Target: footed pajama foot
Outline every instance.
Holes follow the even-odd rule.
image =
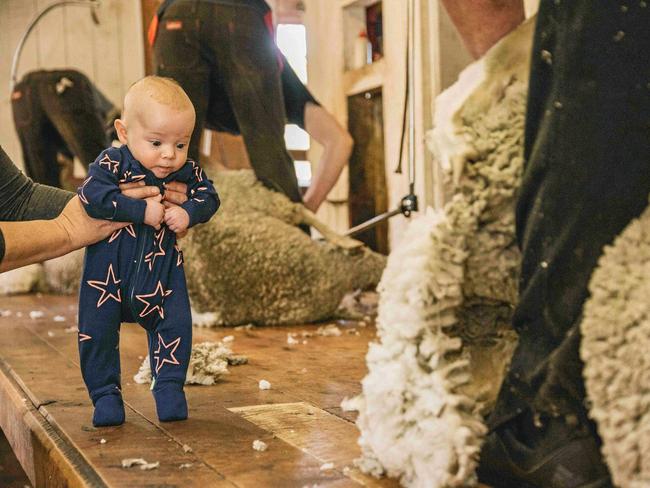
[[[184,420],[188,418],[188,412],[186,400],[182,385],[168,384],[159,387],[155,387],[153,391],[158,417],[161,422]]]
[[[95,408],[93,416],[93,424],[95,427],[114,426],[123,424],[125,420],[125,414],[123,400],[121,396],[122,395],[111,394],[100,397],[95,403]]]

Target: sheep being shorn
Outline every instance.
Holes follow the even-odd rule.
[[[616,485],[622,488],[640,488],[650,486],[650,357],[647,352],[650,341],[650,206],[638,219],[630,223],[612,245],[606,247],[590,280],[590,297],[585,304],[581,326],[582,338],[580,354],[585,364],[583,372],[590,409],[590,416],[596,420],[603,443],[602,451]]]
[[[371,251],[352,239],[339,236],[318,221],[303,206],[292,202],[282,194],[269,190],[257,181],[252,170],[239,170],[214,173],[215,183],[222,201],[222,207],[214,219],[196,228],[181,242],[186,259],[185,264],[189,291],[193,309],[206,325],[235,325],[253,323],[263,325],[274,325],[312,322],[332,317],[346,292],[376,286],[385,264],[385,257]],[[302,223],[314,225],[328,240],[314,241],[296,226]]]
[[[371,344],[367,357],[369,372],[362,382],[362,395],[343,404],[345,408],[357,409],[363,456],[357,463],[366,472],[400,478],[402,485],[414,487],[451,487],[472,484],[482,441],[486,431],[483,420],[493,405],[517,340],[509,325],[516,297],[519,259],[514,230],[514,201],[523,165],[523,129],[533,21],[528,21],[493,47],[484,58],[469,66],[461,75],[459,81],[436,99],[435,127],[430,140],[434,152],[455,183],[451,200],[439,212],[432,211],[412,222],[400,245],[390,256],[379,286],[378,342]]]

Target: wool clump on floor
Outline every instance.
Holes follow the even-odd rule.
[[[235,355],[229,345],[233,341],[220,341],[218,342],[204,342],[193,345],[185,383],[188,384],[211,385],[220,379],[224,375],[229,374],[228,365],[238,365],[247,363],[247,359],[245,356]],[[151,383],[152,377],[149,356],[147,355],[140,366],[139,370],[133,378],[135,382],[140,384]]]
[[[122,468],[130,468],[136,466],[138,466],[140,470],[149,470],[156,469],[160,466],[160,462],[158,461],[150,463],[145,460],[146,459],[140,458],[128,458],[126,459],[122,459],[121,464]]]
[[[362,382],[362,395],[343,403],[344,408],[359,410],[358,423],[363,456],[357,463],[364,472],[398,477],[404,486],[429,488],[463,486],[472,483],[480,449],[486,430],[483,420],[492,407],[517,339],[509,324],[515,299],[520,258],[516,245],[513,214],[515,193],[523,166],[523,131],[532,25],[530,20],[491,49],[484,58],[467,68],[456,85],[437,98],[435,122],[437,130],[429,140],[437,157],[453,181],[452,196],[439,213],[430,210],[411,223],[398,247],[391,254],[378,288],[380,294],[377,324],[379,341],[371,344],[367,356],[369,372]]]
[[[252,446],[254,450],[262,452],[267,450],[268,446],[266,443],[260,440],[254,440]]]

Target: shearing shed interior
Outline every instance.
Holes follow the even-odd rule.
[[[565,488],[650,487],[650,209],[650,62],[650,8],[645,0],[619,0],[596,4],[585,0],[0,0],[0,487],[260,487]]]

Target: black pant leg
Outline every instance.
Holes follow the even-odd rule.
[[[189,158],[198,162],[200,153],[200,142],[206,119],[207,110],[212,90],[210,80],[211,66],[202,51],[200,37],[200,25],[203,21],[201,14],[202,7],[201,2],[194,1],[177,1],[166,10],[159,27],[154,46],[154,67],[156,75],[172,78],[184,89],[194,106],[196,114],[196,123],[192,134],[188,151]]]
[[[155,44],[157,74],[174,77],[188,93],[197,111],[197,125],[190,148],[190,156],[197,157],[200,130],[206,118],[211,121],[211,125],[234,129],[232,115],[245,142],[252,166],[258,178],[267,186],[284,193],[294,201],[302,201],[293,164],[284,142],[284,127],[286,119],[280,74],[280,67],[274,44],[259,10],[245,6],[221,5],[210,2],[179,0],[166,10],[161,22]],[[218,99],[225,95],[228,99],[228,104]]]
[[[214,48],[218,52],[226,89],[237,121],[248,151],[252,166],[258,178],[267,186],[285,194],[293,201],[302,202],[293,161],[286,148],[284,137],[286,118],[282,89],[280,65],[273,42],[262,17],[257,10],[250,8],[222,7],[234,11],[233,28],[221,31],[226,37],[226,41],[217,43]]]
[[[43,107],[48,117],[73,155],[77,157],[86,168],[93,162],[99,153],[109,145],[104,128],[104,124],[102,116],[102,107],[97,106],[97,100],[93,92],[92,84],[85,75],[77,71],[69,70],[51,71],[47,83],[43,83],[40,88]],[[72,82],[70,87],[66,80]]]
[[[26,174],[35,182],[57,187],[59,186],[59,170],[56,155],[59,146],[58,141],[53,141],[52,127],[42,106],[39,87],[42,79],[42,72],[33,72],[27,74],[16,86],[11,97],[13,117],[15,126],[21,146]]]
[[[517,231],[523,255],[519,303],[515,312],[514,325],[521,337],[491,420],[494,426],[528,406],[547,413],[584,413],[584,388],[581,375],[583,368],[578,355],[580,314],[587,295],[588,281],[605,245],[610,244],[629,222],[647,208],[650,189],[650,66],[646,58],[650,47],[650,9],[634,1],[623,8],[618,2],[595,3],[588,0],[561,2],[543,0],[540,7],[532,58],[526,133],[526,164],[517,207]]]

